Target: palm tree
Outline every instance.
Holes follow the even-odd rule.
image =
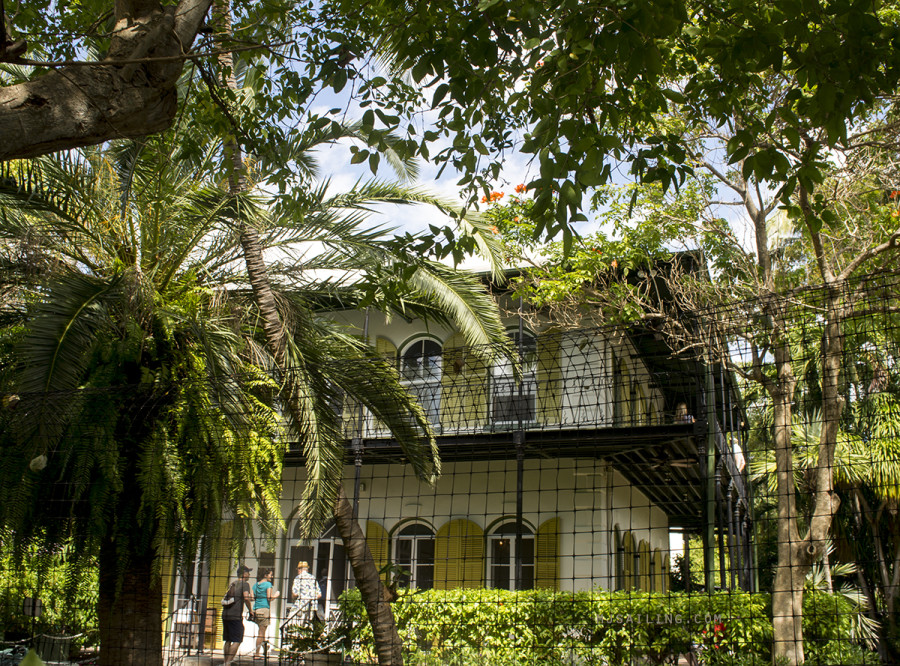
[[[280,467],[284,442],[276,410],[262,398],[273,389],[270,379],[249,364],[253,330],[222,286],[237,278],[230,265],[239,252],[222,216],[228,199],[190,168],[172,161],[172,145],[155,140],[145,145],[123,144],[79,154],[5,165],[0,193],[0,231],[6,292],[15,296],[2,304],[0,370],[8,408],[1,413],[4,456],[0,464],[0,524],[12,531],[20,547],[34,541],[55,546],[72,541],[81,556],[100,558],[99,625],[103,664],[160,663],[162,600],[158,557],[164,550],[177,557],[193,552],[202,535],[214,535],[224,512],[240,518],[239,529],[255,518],[274,528],[279,522]]]
[[[407,248],[389,242],[380,244],[371,233],[360,238],[347,234],[359,215],[358,194],[370,201],[384,200],[385,186],[374,184],[360,188],[358,193],[326,202],[325,211],[311,210],[299,226],[282,218],[273,219],[246,205],[237,207],[246,214],[240,231],[256,306],[260,313],[267,346],[281,380],[282,398],[305,454],[307,477],[302,504],[308,536],[315,536],[328,516],[334,516],[372,625],[380,664],[399,664],[401,644],[375,562],[340,483],[345,455],[343,435],[333,409],[334,386],[375,415],[392,432],[421,479],[431,482],[439,475],[440,464],[432,429],[419,403],[396,383],[398,376],[372,349],[326,325],[301,294],[322,294],[325,286],[346,305],[365,302],[380,308],[448,321],[464,332],[473,349],[491,363],[498,351],[512,352],[495,303],[477,282],[437,262],[417,256]],[[313,225],[313,235],[323,247],[309,262],[275,262],[270,268],[262,259],[262,248],[268,244],[259,238],[259,227],[267,229],[267,237],[297,234],[294,241],[307,237],[306,225]],[[345,279],[334,285],[309,284],[306,273],[324,269],[345,271]],[[322,340],[333,342],[332,351],[352,355],[354,363],[339,365],[321,360]],[[350,218],[333,219],[334,205],[350,211]],[[236,200],[246,202],[249,195],[233,189]],[[424,200],[420,193],[405,193],[406,200]],[[400,202],[395,191],[387,199]]]
[[[240,145],[233,138],[225,142],[223,162],[238,215],[236,223],[253,298],[264,332],[266,347],[281,378],[281,396],[296,434],[304,446],[307,475],[303,505],[308,535],[314,535],[330,510],[342,539],[371,624],[379,664],[402,664],[401,643],[390,607],[389,599],[370,551],[340,482],[344,450],[328,399],[327,386],[314,381],[316,364],[309,363],[303,347],[318,340],[285,325],[296,317],[281,307],[273,280],[280,276],[265,261],[264,252],[267,246],[259,229],[272,233],[286,218],[289,224],[318,209],[308,207],[309,200],[321,199],[321,194],[301,197],[301,210],[285,218],[276,216],[263,220],[259,208],[252,205],[251,185]],[[376,244],[373,237],[347,245],[335,219],[321,218],[320,230],[339,239],[326,257],[343,259],[343,267],[372,277],[368,302],[380,294],[382,307],[405,307],[411,296],[425,301],[432,313],[452,320],[490,363],[495,349],[505,350],[512,359],[497,307],[486,293],[434,262],[416,259],[410,243],[405,248],[392,243]],[[420,478],[431,481],[439,470],[439,459],[430,424],[415,399],[398,391],[391,395],[391,420],[386,420],[369,404],[374,394],[368,386],[358,393],[344,384],[343,388],[376,414],[395,435]],[[295,149],[294,161],[306,170],[306,177],[316,175],[316,168],[303,158],[316,143],[360,135],[361,127],[334,131],[329,137],[311,127]],[[463,232],[498,266],[498,249],[484,226],[462,218]],[[221,44],[231,39],[231,10],[227,0],[214,3],[212,23],[217,27],[216,41]],[[232,95],[238,90],[237,68],[231,52],[218,56],[223,78],[217,85]],[[353,218],[365,210],[365,204],[350,198],[337,204]],[[428,197],[406,192],[403,197],[392,196],[394,202],[423,201]],[[299,321],[310,321],[309,311],[301,307]],[[391,158],[391,139],[379,141]],[[388,160],[396,168],[407,166],[399,159]],[[431,201],[446,211],[453,207],[442,202]],[[416,427],[395,428],[411,419]],[[395,268],[386,275],[384,265]]]
[[[0,374],[28,407],[3,414],[16,427],[6,434],[22,454],[2,470],[10,497],[17,497],[0,516],[3,525],[16,525],[20,541],[38,535],[34,497],[67,471],[86,474],[71,487],[77,500],[99,491],[90,464],[61,453],[65,445],[84,438],[83,455],[101,447],[117,460],[128,460],[100,494],[108,503],[90,501],[88,516],[57,524],[55,538],[88,534],[83,552],[100,552],[106,583],[100,609],[104,663],[133,663],[126,648],[135,645],[141,661],[158,652],[159,587],[146,588],[150,569],[164,544],[174,544],[175,554],[192,552],[200,535],[214,528],[225,507],[236,516],[261,518],[273,527],[279,517],[275,501],[282,443],[270,409],[257,396],[273,393],[256,366],[280,375],[296,439],[304,444],[309,474],[305,505],[311,531],[334,507],[344,453],[342,435],[331,405],[337,390],[364,405],[396,434],[422,478],[434,478],[440,468],[428,419],[393,371],[366,346],[317,315],[314,305],[324,296],[351,302],[365,298],[381,307],[454,322],[478,345],[506,339],[496,308],[482,287],[441,264],[421,258],[383,229],[361,229],[372,202],[430,201],[422,191],[374,182],[329,198],[323,185],[312,189],[290,216],[276,214],[250,193],[230,197],[207,181],[214,168],[213,149],[194,164],[173,161],[174,147],[162,140],[144,146],[125,145],[75,158],[46,159],[8,166],[0,193],[0,230],[6,291],[14,295],[3,310],[4,341],[16,347],[16,355],[0,354]],[[280,320],[289,324],[282,360],[260,348],[255,337],[261,312],[238,286],[246,284],[233,225],[251,219],[261,247],[279,249],[281,259],[271,265]],[[146,592],[139,605],[146,629],[143,642],[116,623],[124,595],[115,593],[124,576],[123,590],[143,586]],[[130,511],[147,519],[124,525],[107,517],[123,498],[123,488],[140,486],[148,479],[170,483],[142,489]],[[342,523],[350,534],[351,556],[357,564],[369,551],[344,498]],[[213,434],[221,454],[218,459],[192,458]],[[215,474],[225,473],[227,493],[193,498],[215,487]],[[318,277],[322,269],[344,272],[340,283]],[[312,243],[320,250],[304,259],[295,248]],[[107,429],[94,440],[84,433],[101,421]],[[44,456],[54,474],[38,469]],[[97,389],[113,387],[115,400]],[[245,441],[261,442],[263,446],[233,446]],[[175,435],[185,448],[168,446]],[[152,516],[175,516],[171,524]],[[380,579],[370,575],[380,597]],[[125,528],[134,544],[118,534]],[[405,276],[385,282],[384,275]]]

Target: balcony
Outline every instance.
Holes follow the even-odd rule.
[[[693,360],[680,358],[654,336],[633,333],[615,343],[595,330],[578,330],[563,334],[543,335],[517,342],[523,361],[517,374],[506,363],[490,367],[474,351],[463,346],[443,347],[436,343],[411,346],[401,353],[384,358],[386,363],[396,367],[401,380],[421,404],[434,429],[443,461],[505,459],[518,457],[605,459],[670,516],[671,525],[689,528],[701,525],[707,468],[706,447],[713,440],[717,479],[746,504],[748,496],[741,450],[741,413],[732,382],[720,367],[710,368]],[[345,436],[366,463],[405,462],[404,454],[385,427],[359,406],[345,402],[341,408]],[[708,404],[716,418],[708,423]]]

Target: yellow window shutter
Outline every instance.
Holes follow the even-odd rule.
[[[562,375],[559,358],[560,354],[560,337],[558,331],[552,330],[545,332],[539,336],[537,341],[538,353],[537,374],[538,390],[538,419],[544,423],[551,424],[560,423],[560,411],[562,384]]]
[[[624,536],[623,561],[623,590],[632,590],[635,586],[635,573],[634,569],[635,557],[635,548],[634,539],[631,532],[626,532]]]
[[[376,339],[375,344],[376,353],[383,358],[391,365],[394,366],[397,360],[397,347],[388,339],[382,336],[378,336]]]
[[[558,589],[559,573],[559,545],[560,523],[559,517],[555,517],[544,522],[537,529],[535,542],[535,588]]]
[[[650,592],[650,578],[651,574],[650,551],[649,544],[642,540],[639,546],[639,581],[638,586],[641,591],[646,592]]]
[[[487,383],[488,367],[466,347],[464,336],[460,333],[455,333],[443,345],[441,412],[441,425],[444,432],[481,427],[487,422]]]
[[[388,564],[389,558],[389,536],[387,530],[380,524],[369,519],[366,523],[366,541],[372,554],[376,567],[379,571]],[[381,577],[386,580],[387,575]]]
[[[231,539],[233,531],[233,524],[229,521],[221,526],[217,540],[213,545],[210,567],[209,594],[208,608],[214,610],[216,617],[215,631],[213,636],[206,635],[205,640],[206,647],[213,650],[222,648],[222,622],[220,601],[227,591],[231,582],[236,576],[236,567],[231,567]]]
[[[474,588],[483,586],[484,556],[484,532],[476,523],[466,519],[454,519],[439,528],[435,536],[435,588],[439,589]]]

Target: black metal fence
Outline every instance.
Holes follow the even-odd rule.
[[[480,664],[769,663],[788,654],[816,664],[894,663],[900,647],[895,608],[900,587],[900,386],[896,300],[898,276],[884,273],[834,291],[804,291],[678,315],[679,327],[659,317],[633,324],[560,331],[548,321],[509,322],[516,359],[502,358],[466,346],[457,333],[407,323],[367,322],[370,341],[421,406],[440,454],[441,474],[431,481],[417,477],[412,453],[359,401],[336,389],[329,399],[343,449],[343,486],[396,622],[405,664]],[[9,526],[3,532],[0,608],[6,662],[16,663],[21,646],[34,646],[47,662],[220,663],[236,650],[238,664],[256,654],[270,663],[374,663],[378,652],[358,583],[357,555],[334,521],[309,535],[302,520],[308,465],[318,464],[283,419],[276,395],[284,378],[251,375],[172,384],[159,377],[113,386],[86,386],[70,395],[27,394],[4,388],[2,414],[6,525],[39,524],[24,540]],[[801,623],[784,628],[785,590]],[[249,567],[249,597],[242,599],[238,566]],[[342,314],[361,328],[363,313]]]

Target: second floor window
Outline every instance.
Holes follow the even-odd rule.
[[[537,342],[534,336],[526,331],[520,335],[518,330],[509,334],[521,359],[521,384],[516,381],[512,364],[508,361],[499,363],[491,369],[491,418],[493,423],[535,422],[537,407]]]
[[[405,347],[401,355],[401,374],[411,393],[415,395],[424,410],[430,422],[434,425],[438,425],[440,416],[441,380],[442,364],[442,348],[439,342],[429,338],[421,338],[411,343]]]

